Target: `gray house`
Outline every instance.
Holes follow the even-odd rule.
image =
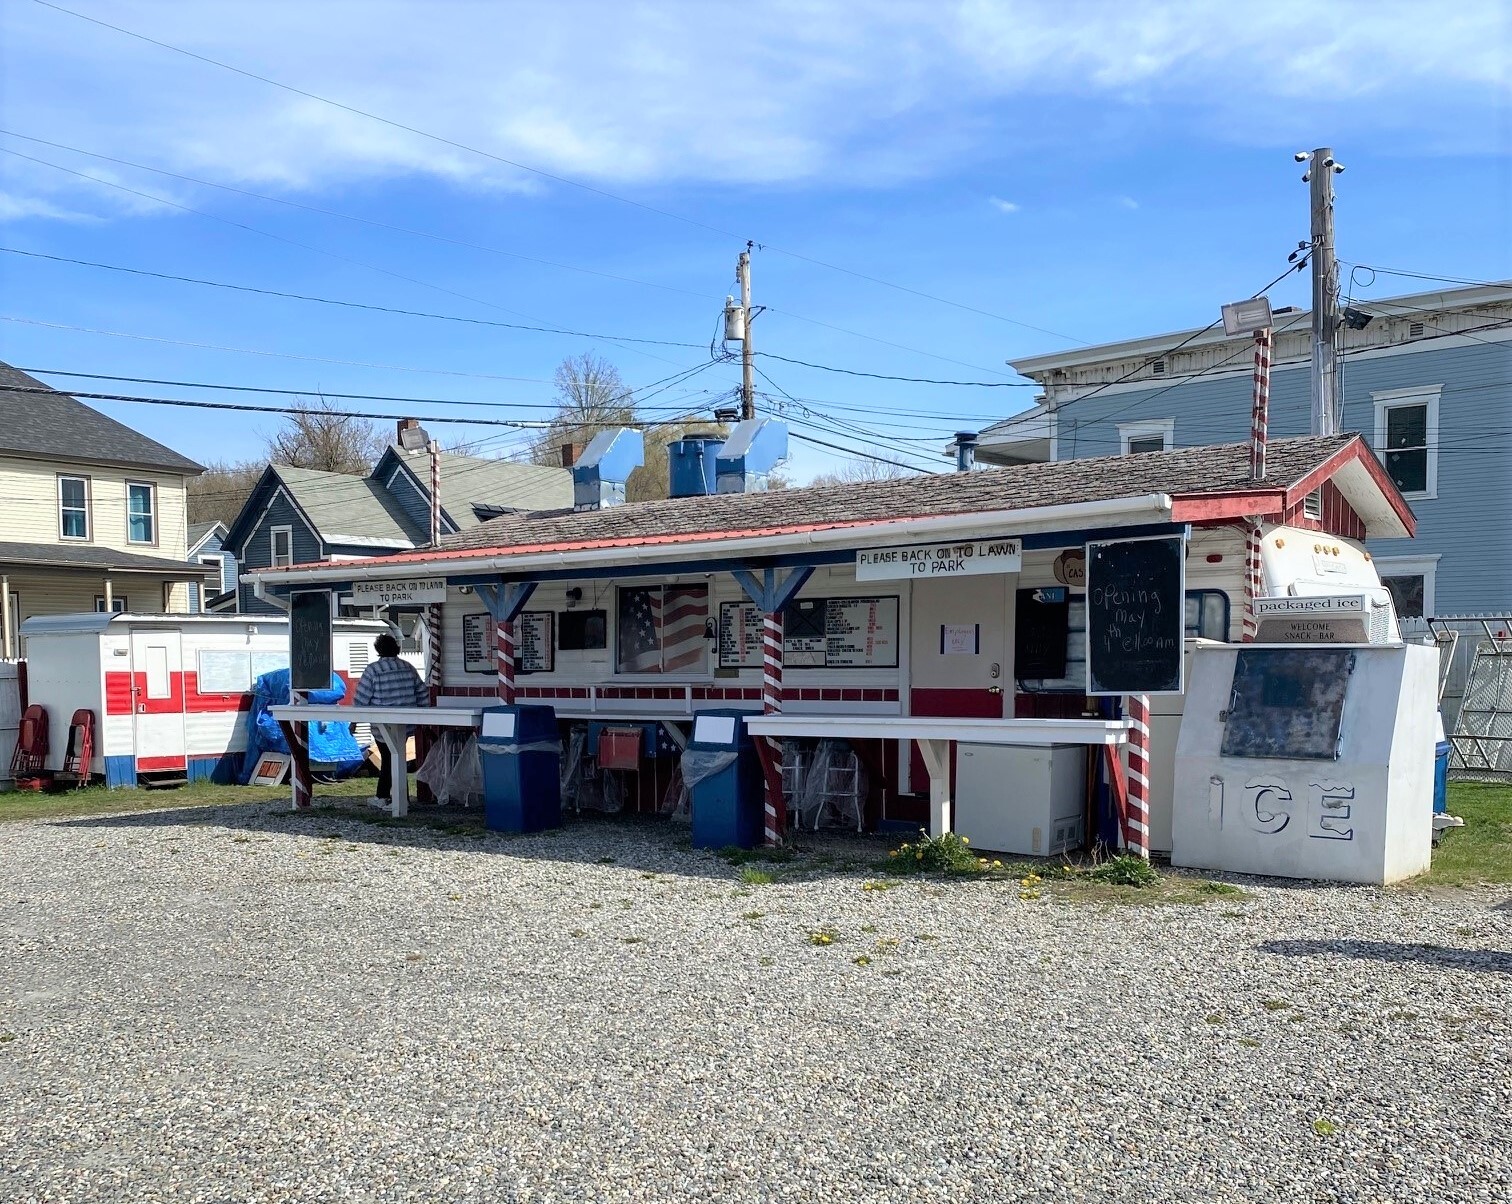
[[[391,444],[367,477],[269,464],[222,540],[222,548],[236,559],[241,570],[385,555],[416,549],[429,541],[430,465],[428,452]],[[572,477],[568,470],[443,452],[440,456],[441,534],[454,534],[504,513],[572,508]],[[240,586],[239,608],[242,612],[280,614],[279,609],[255,597],[249,585]],[[423,433],[413,441],[424,446]]]
[[[1353,324],[1342,332],[1344,430],[1364,434],[1419,518],[1416,539],[1371,539],[1367,545],[1404,618],[1510,612],[1512,601],[1512,291],[1511,285],[1456,289],[1352,303]],[[1012,361],[1013,368],[1044,386],[1037,405],[981,432],[977,458],[989,464],[1008,464],[1154,451],[1181,446],[1248,441],[1251,409],[1253,340],[1227,337],[1220,330],[1182,331]],[[1306,434],[1310,423],[1310,312],[1276,310],[1269,431],[1273,437]]]
[[[236,612],[238,596],[237,586],[238,568],[236,558],[223,546],[228,527],[221,521],[205,523],[191,523],[188,528],[188,560],[205,565],[214,571],[206,580],[191,587],[188,600],[190,613],[205,613],[223,611]]]

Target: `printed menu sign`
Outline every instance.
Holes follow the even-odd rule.
[[[861,668],[896,667],[898,660],[898,599],[894,597],[803,599],[791,603],[784,613],[784,668]],[[722,603],[719,626],[720,667],[761,668],[764,617],[754,603]]]
[[[515,668],[517,673],[550,672],[554,667],[554,614],[550,612],[524,612],[517,617],[514,624],[515,642]],[[463,616],[463,655],[465,672],[495,673],[495,626],[491,617],[484,612]]]

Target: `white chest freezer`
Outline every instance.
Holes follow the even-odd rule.
[[[977,849],[1018,855],[1049,856],[1080,847],[1084,841],[1086,747],[1078,745],[1012,746],[961,743],[957,747],[954,828]]]

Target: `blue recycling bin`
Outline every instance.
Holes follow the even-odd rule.
[[[1447,792],[1451,742],[1446,740],[1437,742],[1435,752],[1433,803],[1434,814],[1447,814]]]
[[[489,830],[516,833],[534,832],[562,826],[560,775],[561,745],[554,707],[543,705],[514,705],[483,708],[478,748],[482,768],[485,824]]]
[[[749,713],[733,709],[709,709],[695,713],[692,737],[683,754],[682,773],[690,794],[692,841],[694,848],[719,849],[728,847],[753,848],[762,842],[764,822],[764,780],[754,741],[746,730],[744,720]]]

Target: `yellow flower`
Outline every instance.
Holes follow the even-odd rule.
[[[969,845],[970,842],[968,837],[962,836],[961,839],[962,844]]]
[[[917,860],[922,861],[923,856],[923,852],[920,851],[915,854]]]
[[[1001,868],[1002,864],[1001,860],[996,860],[996,859],[991,862],[992,868]]]

